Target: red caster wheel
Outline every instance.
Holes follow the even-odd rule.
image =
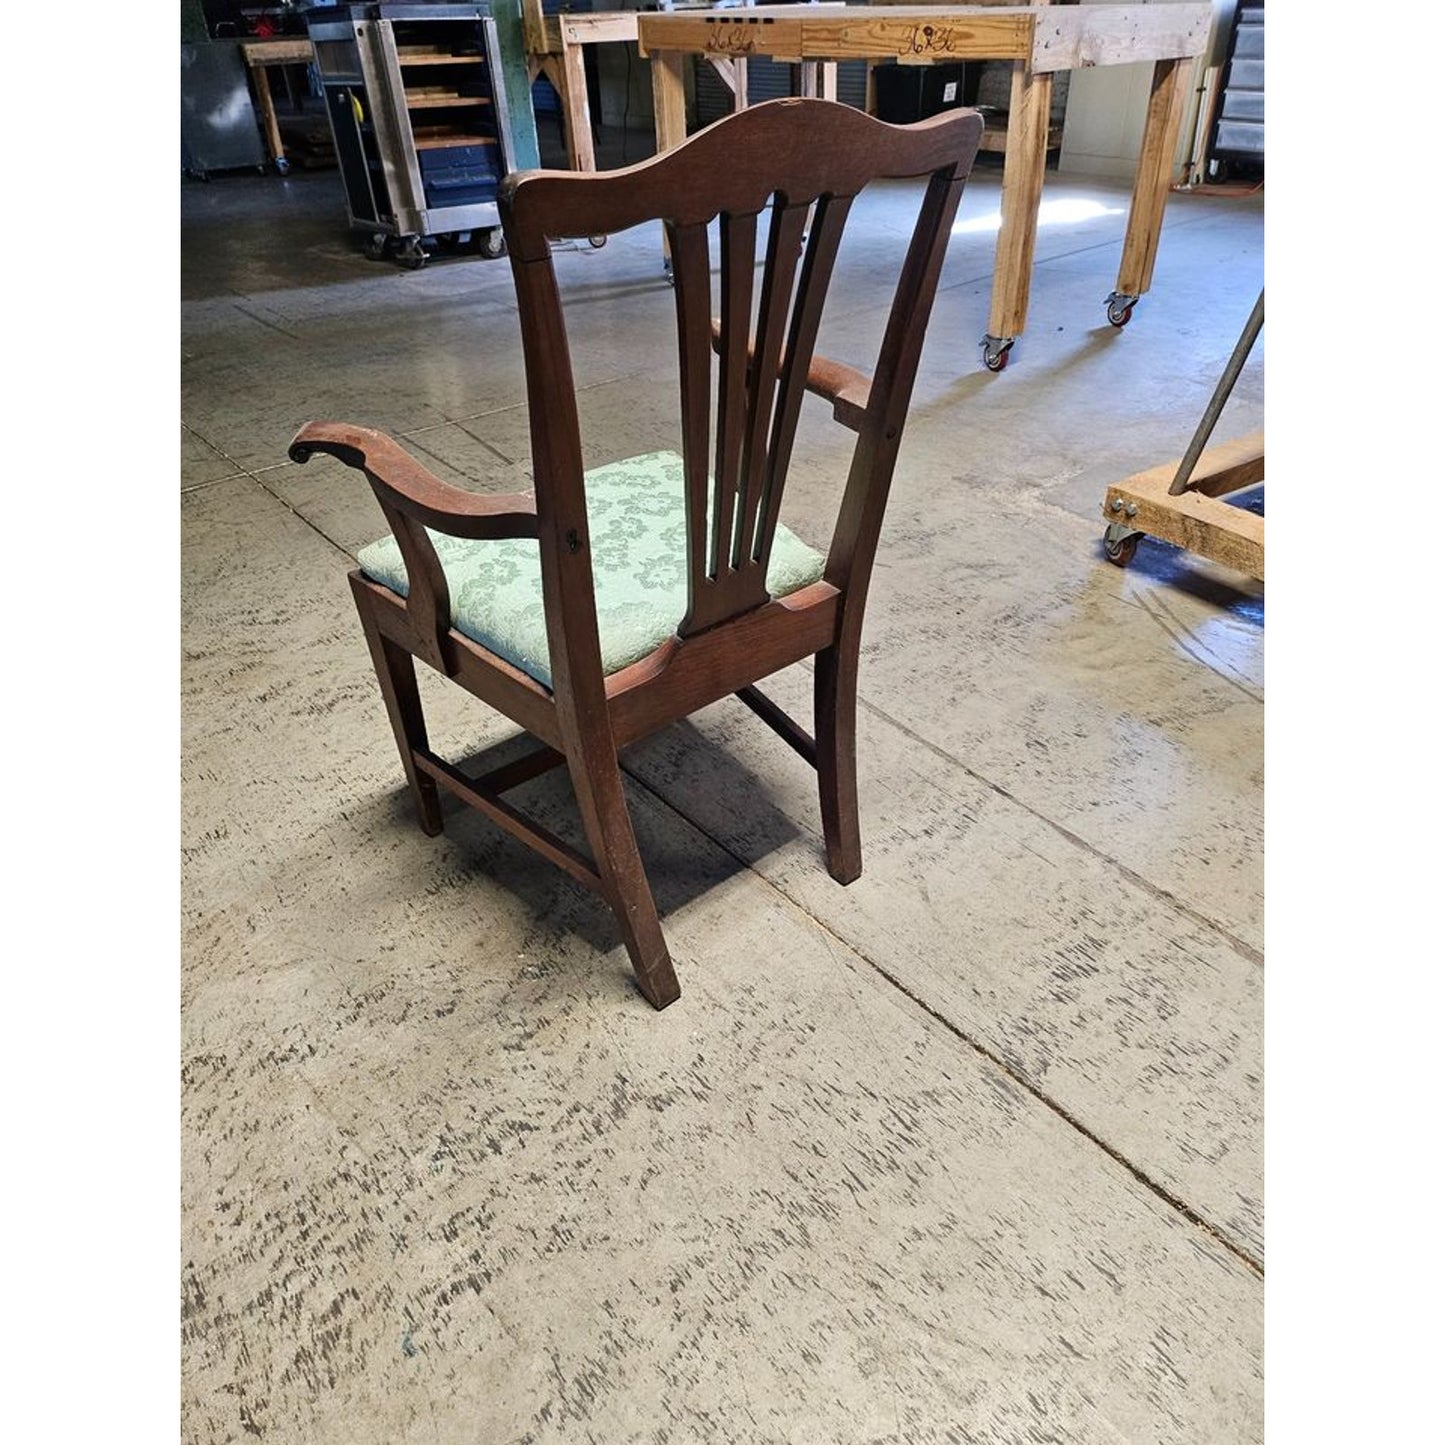
[[[1135,556],[1142,533],[1135,532],[1129,533],[1116,539],[1111,537],[1112,527],[1105,534],[1103,541],[1105,555],[1108,561],[1121,568],[1126,567]]]
[[[1109,323],[1116,328],[1121,329],[1128,324],[1132,316],[1133,310],[1139,298],[1119,295],[1115,293],[1106,299],[1106,313]]]
[[[991,372],[1001,372],[1006,368],[1015,338],[1001,338],[987,335],[982,339],[983,353],[983,365]]]

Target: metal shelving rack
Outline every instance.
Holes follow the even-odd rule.
[[[505,251],[495,197],[501,180],[515,166],[497,29],[487,4],[371,4],[317,8],[307,13],[308,27],[325,95],[352,228],[365,233],[368,255],[395,257],[402,265],[416,269],[428,260],[428,240],[447,250],[473,244],[481,254],[496,258]]]
[[[1219,179],[1234,166],[1255,171],[1264,167],[1265,93],[1264,0],[1241,0],[1232,25],[1228,63],[1224,74],[1220,100],[1212,129],[1209,148],[1209,172],[1211,179]]]

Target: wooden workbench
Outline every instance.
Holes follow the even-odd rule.
[[[289,169],[269,82],[268,68],[276,65],[309,64],[315,59],[310,38],[285,38],[246,40],[239,47],[244,61],[250,73],[261,113],[261,118],[270,157],[278,172],[285,174]]]
[[[623,11],[547,15],[542,12],[541,0],[523,0],[523,20],[530,81],[544,74],[557,91],[562,107],[571,169],[592,172],[596,167],[584,63],[584,46],[621,42],[637,45],[639,12]],[[734,97],[735,110],[747,105],[747,58],[712,54],[706,57]],[[820,66],[803,66],[803,92],[836,99],[836,63],[826,63]]]
[[[1208,3],[1065,6],[897,5],[852,7],[770,6],[741,10],[636,15],[638,48],[651,59],[659,152],[685,139],[684,63],[689,54],[736,61],[758,56],[797,62],[892,59],[907,65],[991,59],[1012,62],[1012,75],[999,230],[984,364],[1000,371],[1025,323],[1047,147],[1054,73],[1101,65],[1153,62],[1151,93],[1115,292],[1107,299],[1109,321],[1122,326],[1151,282],[1177,139],[1194,60],[1206,48],[1213,10]]]
[[[570,165],[573,170],[592,171],[596,169],[590,110],[585,75],[583,46],[594,44],[637,41],[637,13],[628,11],[543,15],[540,0],[523,0],[523,27],[529,82],[544,74],[556,90],[562,106]]]

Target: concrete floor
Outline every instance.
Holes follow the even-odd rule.
[[[336,174],[225,178],[183,188],[184,1434],[187,1441],[446,1442],[1236,1442],[1262,1437],[1262,588],[1147,540],[1127,572],[1101,560],[1105,484],[1181,453],[1262,282],[1263,200],[1173,199],[1152,290],[1122,333],[1105,324],[1128,199],[1125,188],[1049,176],[1029,327],[1007,372],[990,376],[976,362],[986,315],[1000,171],[980,166],[951,246],[882,540],[864,643],[860,756],[865,875],[845,890],[825,873],[812,774],[736,701],[723,702],[626,756],[630,801],[685,995],[661,1016],[641,1002],[606,910],[482,819],[451,811],[443,838],[417,831],[344,578],[354,552],[384,529],[366,486],[333,462],[289,465],[284,446],[305,418],[349,419],[390,429],[445,479],[483,490],[528,484],[527,427],[510,271],[505,262],[441,261],[416,274],[365,260],[348,237]],[[599,462],[668,444],[676,429],[666,288],[653,233],[560,254],[589,456]],[[849,361],[871,354],[906,221],[895,189],[856,208],[819,349]],[[811,543],[825,545],[849,438],[810,402],[783,518]],[[465,759],[515,732],[478,704],[426,677],[437,747]],[[1263,423],[1261,344],[1218,431],[1234,436]],[[552,775],[520,799],[566,829],[567,785]],[[810,682],[796,667],[769,688],[801,708]]]

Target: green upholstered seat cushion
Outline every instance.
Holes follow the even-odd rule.
[[[603,670],[608,675],[644,657],[675,633],[688,605],[683,461],[675,452],[657,452],[592,469],[586,473],[587,506]],[[539,545],[534,539],[465,540],[429,530],[451,595],[453,627],[550,688],[551,678],[541,585]],[[766,577],[772,596],[784,596],[822,578],[825,558],[779,524]],[[361,550],[357,560],[364,575],[405,597],[408,589],[407,573],[396,540],[389,535]]]

